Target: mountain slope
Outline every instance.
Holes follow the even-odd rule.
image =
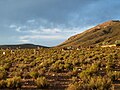
[[[8,48],[13,49],[19,48],[20,49],[26,49],[39,48],[37,47],[43,48],[47,48],[44,46],[37,45],[31,44],[20,44],[16,45],[0,45],[0,48],[4,49]]]
[[[67,40],[61,44],[57,46],[63,47],[70,46],[78,46],[76,47],[81,46],[86,46],[84,47],[94,45],[99,45],[97,44],[102,45],[104,43],[113,44],[116,40],[120,40],[120,21],[116,20],[112,20],[107,22],[106,22],[98,25],[92,28],[87,30],[84,32],[71,37]]]

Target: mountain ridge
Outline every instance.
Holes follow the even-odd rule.
[[[30,44],[16,44],[12,45],[0,45],[0,48],[3,49],[8,49],[6,48],[13,49],[17,49],[15,48],[22,49],[27,49],[40,48],[48,48],[48,47],[40,45]]]
[[[98,24],[98,25],[83,32],[79,34],[73,36],[69,38],[67,38],[69,39],[65,41],[56,47],[60,47],[73,46],[77,47],[82,46],[88,46],[100,44],[100,45],[104,42],[111,44],[115,42],[115,40],[116,40],[120,39],[120,21],[118,20],[112,20],[105,22],[101,24]]]

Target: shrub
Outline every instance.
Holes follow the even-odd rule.
[[[79,77],[84,79],[85,78],[89,78],[89,76],[94,76],[98,74],[99,68],[100,68],[98,64],[93,64],[93,65],[85,70],[82,71],[79,75]]]
[[[10,73],[9,76],[11,77],[18,76],[16,77],[22,76],[22,72],[20,71],[14,71]]]
[[[80,90],[79,83],[75,82],[77,83],[69,84],[69,85],[67,89],[65,90]]]
[[[10,78],[6,80],[7,84],[7,87],[10,88],[20,88],[21,86],[21,78],[19,77],[12,77],[14,78]]]
[[[46,78],[44,77],[41,77],[37,78],[35,82],[38,88],[43,89],[43,88],[47,88],[49,85]]]
[[[1,80],[0,83],[0,88],[5,88],[6,86],[6,81],[5,80]]]
[[[4,79],[8,76],[7,75],[6,71],[0,71],[0,80]]]
[[[86,71],[82,71],[79,75],[79,77],[83,80],[81,81],[88,82],[89,81],[90,77],[89,73],[85,70]]]
[[[42,68],[38,71],[40,75],[44,75],[46,71],[46,68],[44,67]]]
[[[10,70],[8,69],[13,65],[10,63],[6,63],[4,66],[5,71],[6,70]]]
[[[113,61],[110,62],[109,60],[106,64],[106,70],[107,72],[112,71],[115,65]]]
[[[27,79],[31,78],[28,72],[24,72],[22,75],[22,78]]]
[[[99,66],[97,63],[95,64],[94,64],[88,69],[89,73],[93,75],[94,74],[98,74]]]
[[[30,77],[35,78],[39,77],[39,73],[35,71],[33,71],[29,73]]]
[[[120,78],[120,72],[115,72],[117,71],[113,72],[108,72],[107,74],[109,78],[113,81],[119,80],[117,79]]]
[[[92,77],[88,84],[88,88],[91,90],[110,90],[111,88],[111,83],[112,85],[111,79],[103,77],[97,76],[99,77]]]
[[[89,90],[87,84],[80,81],[78,82],[77,82],[70,84],[69,85],[67,89],[68,90]]]
[[[64,68],[68,70],[71,69],[71,65],[69,63],[65,63],[64,66]]]

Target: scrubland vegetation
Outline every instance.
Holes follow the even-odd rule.
[[[77,90],[110,90],[115,87],[116,84],[120,84],[120,47],[103,48],[99,47],[94,47],[96,48],[82,48],[78,49],[66,50],[59,48],[50,48],[30,49],[17,49],[11,50],[7,49],[5,50],[1,49],[0,52],[0,88],[3,89],[9,89],[7,88],[14,89],[18,88],[29,89],[36,89],[34,88],[43,89],[56,89]]]

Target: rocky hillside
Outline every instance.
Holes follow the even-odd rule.
[[[78,46],[76,47],[81,46],[89,46],[98,45],[109,44],[113,44],[116,40],[120,40],[120,21],[118,20],[110,20],[112,21],[108,21],[104,23],[98,25],[92,28],[87,30],[82,33],[76,35],[69,38],[66,41],[59,45],[57,45],[61,47],[70,46]]]

